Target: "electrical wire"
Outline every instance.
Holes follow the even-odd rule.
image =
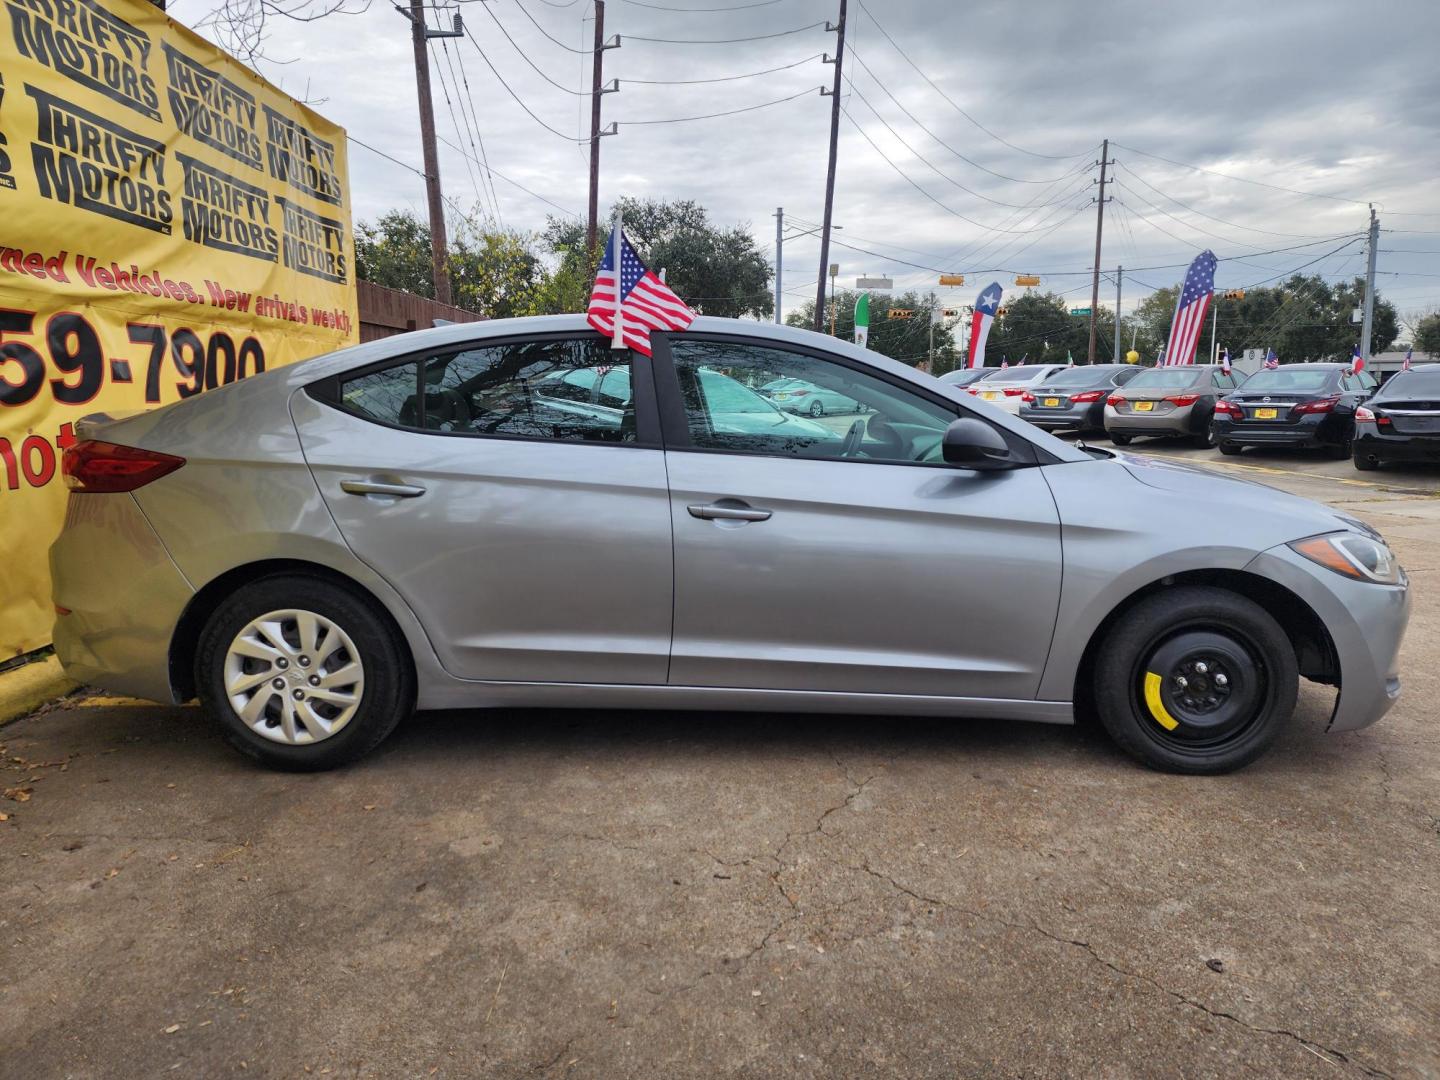
[[[1128,174],[1143,184],[1152,191],[1185,210],[1218,223],[1246,231],[1279,237],[1305,239],[1316,238],[1320,234],[1297,234],[1256,228],[1222,219],[1189,206],[1153,185],[1141,174],[1123,162],[1115,163],[1125,169]]]
[[[1089,155],[1089,150],[1076,154],[1056,155],[1042,153],[1026,149],[1015,144],[990,130],[967,112],[940,89],[928,75],[917,65],[878,21],[863,0],[857,0],[859,7],[863,10],[874,26],[911,68],[943,99],[962,116],[987,135],[1010,148],[1034,157],[1055,160],[1066,160]]]
[[[881,91],[887,95],[900,111],[936,142],[956,157],[975,168],[1007,181],[1031,184],[1042,184],[1053,183],[1065,178],[1066,174],[1062,173],[1059,177],[1047,179],[1036,179],[1016,178],[989,168],[961,153],[940,137],[910,112],[876,75],[860,56],[852,44],[847,42],[847,57],[856,61]],[[1088,153],[1098,151],[1098,145]]]
[[[571,210],[528,188],[497,170],[486,166],[491,174],[535,199],[548,205],[569,217],[579,220],[583,220],[583,215]],[[466,155],[467,151],[441,136],[438,140],[462,155]]]
[[[474,103],[474,97],[468,82],[468,74],[457,45],[455,59],[464,89],[464,97],[461,102],[462,116],[468,103],[473,139],[471,147],[472,151],[478,150],[483,175],[488,185],[491,201],[495,207],[496,219],[503,226],[503,220],[485,145]],[[448,62],[449,55],[448,40],[441,39]]]
[[[782,0],[760,0],[756,2],[727,6],[703,8],[681,8],[643,2],[639,0],[624,0],[624,2],[640,7],[655,10],[686,14],[725,12],[750,9],[774,5]]]
[[[727,116],[759,110],[813,94],[824,87],[810,87],[789,96],[758,104],[714,113],[693,116],[657,119],[627,120],[623,119],[616,121],[617,125],[629,126],[679,123]]]
[[[812,55],[792,63],[756,72],[712,78],[679,80],[663,80],[623,78],[618,82],[646,85],[693,85],[734,81],[761,76],[793,68],[822,57],[826,54],[812,54]]]
[[[346,136],[348,141],[354,143],[391,162],[404,168],[425,180],[429,180],[430,176],[421,169],[414,166],[372,146],[347,131]]]
[[[591,55],[594,50],[581,48],[577,49],[559,40],[552,35],[537,21],[520,0],[515,0],[516,5],[541,34],[554,44],[569,52],[585,55]],[[491,0],[479,0],[478,2],[487,3]]]
[[[1134,147],[1112,141],[1111,146],[1183,168],[1224,178],[1301,196],[1360,205],[1368,205],[1367,201],[1346,197],[1313,192],[1309,192],[1234,175],[1150,153]]]
[[[568,135],[552,126],[535,114],[505,81],[483,50],[466,24],[464,28],[466,38],[470,41],[505,90],[535,122],[556,136],[568,142],[575,143],[583,143],[589,141],[582,138],[578,139]]]
[[[774,33],[727,39],[670,39],[633,35],[623,35],[623,41],[640,41],[644,42],[683,45],[710,45],[744,43],[754,41],[766,40],[798,34],[825,25],[825,21],[821,20],[807,25]]]
[[[460,124],[452,102],[448,84],[445,77],[445,68],[436,65],[435,70],[442,89],[442,94],[456,134],[456,138],[463,141],[465,137],[462,133]],[[475,195],[477,204],[482,204],[485,200],[481,183],[477,180],[474,168],[470,160],[464,159],[466,171],[470,179]],[[451,72],[452,81],[456,81],[458,87],[458,80],[454,80],[453,66]],[[449,55],[447,50],[445,55],[448,62]],[[468,116],[466,122],[468,134]]]
[[[514,39],[492,10],[492,6],[488,3],[481,3],[483,8],[504,36],[531,68],[549,84],[565,93],[579,97],[589,97],[589,91],[573,90],[555,80],[536,64]]]

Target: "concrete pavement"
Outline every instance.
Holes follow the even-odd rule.
[[[1440,754],[1434,703],[1440,696],[1440,527],[1435,476],[1351,486],[1346,464],[1325,462],[1255,478],[1342,504],[1386,531],[1414,579],[1415,611],[1405,649],[1405,697],[1381,725],[1355,734],[1324,735],[1331,694],[1304,683],[1296,723],[1271,755],[1237,775],[1200,780],[1140,770],[1090,731],[967,721],[605,713],[429,714],[404,727],[373,757],[342,772],[302,777],[258,771],[225,749],[193,711],[91,696],[3,729],[3,787],[28,797],[0,805],[0,1076],[834,1077],[839,1076],[1440,1076]]]

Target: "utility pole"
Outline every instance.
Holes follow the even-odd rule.
[[[835,336],[836,307],[835,302],[835,282],[840,267],[837,263],[831,263],[829,267],[830,289],[829,312],[829,336]],[[821,289],[823,294],[824,285],[822,280]]]
[[[595,22],[593,43],[588,208],[586,238],[586,263],[593,261],[598,237],[598,204],[600,140],[603,136],[615,134],[618,130],[613,123],[609,130],[601,130],[601,102],[604,94],[619,91],[618,79],[609,87],[603,86],[603,55],[606,50],[620,47],[619,37],[607,44],[604,37],[604,0],[594,0]]]
[[[1087,362],[1093,364],[1096,358],[1098,298],[1103,229],[1103,208],[1106,202],[1105,189],[1107,181],[1108,151],[1108,138],[1102,141],[1102,153],[1100,159],[1099,196],[1097,202],[1097,227],[1092,286],[1092,295]]]
[[[1116,297],[1113,363],[1118,365],[1121,361],[1121,307],[1123,266],[1117,266],[1116,281]]]
[[[814,330],[821,331],[824,325],[825,273],[828,265],[838,141],[838,128],[840,116],[840,94],[844,52],[847,0],[840,0],[837,24],[826,23],[826,31],[837,33],[836,44],[837,51],[833,60],[827,56],[823,58],[825,63],[833,63],[835,68],[833,87],[829,93],[832,98],[832,105],[824,211],[821,235],[818,282],[814,318]],[[828,92],[821,87],[822,97]]]
[[[463,36],[461,16],[456,13],[453,31],[430,31],[426,25],[424,0],[410,0],[409,12],[398,9],[411,23],[423,157],[426,185],[435,299],[442,304],[452,304],[452,296],[447,267],[446,236],[428,58],[428,43],[429,38],[458,37]]]
[[[781,305],[782,301],[783,233],[784,212],[783,207],[778,207],[775,214],[776,222],[774,304],[774,320],[777,325],[782,323]]]
[[[1371,203],[1368,242],[1367,272],[1364,298],[1361,349],[1362,358],[1368,363],[1371,353],[1376,266],[1379,229],[1378,218]]]
[[[936,296],[932,289],[930,294],[929,329],[929,337],[927,351],[927,360],[925,369],[927,373],[933,373],[934,361],[934,330],[936,319]]]

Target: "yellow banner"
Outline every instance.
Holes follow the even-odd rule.
[[[344,132],[142,0],[0,0],[0,660],[48,643],[53,618],[46,554],[62,520],[66,492],[59,476],[59,453],[74,440],[73,422],[84,414],[155,407],[359,340]]]

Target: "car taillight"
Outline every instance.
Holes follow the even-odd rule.
[[[1035,395],[1028,391],[1021,392],[1021,399],[1023,403],[1033,403],[1035,400]]]
[[[1124,396],[1116,394],[1118,395],[1112,395],[1107,398],[1107,404],[1111,406],[1117,407],[1124,404],[1126,400]]]
[[[1079,393],[1071,396],[1072,403],[1091,403],[1097,401],[1104,395],[1104,391],[1100,390],[1093,390]]]
[[[1310,414],[1331,412],[1340,400],[1339,395],[1295,405],[1291,410],[1292,414]]]
[[[66,449],[62,459],[62,473],[67,487],[72,491],[92,493],[116,493],[133,491],[185,465],[184,458],[158,452],[96,440],[83,440]]]
[[[1003,390],[1005,397],[1010,397],[1023,395],[1028,392],[1022,388],[1016,387],[1008,387]]]
[[[972,395],[978,395],[978,390],[973,387],[967,387],[966,392]]]
[[[808,395],[809,391],[801,389],[803,390],[791,390],[787,392],[791,397],[802,397]]]
[[[1382,414],[1378,414],[1366,406],[1361,406],[1357,408],[1354,418],[1355,422],[1372,422],[1382,425],[1391,424],[1391,419],[1387,416]]]
[[[1222,400],[1216,402],[1214,412],[1218,415],[1223,415],[1243,418],[1243,410],[1238,406],[1232,403]]]
[[[1167,396],[1164,400],[1173,404],[1178,407],[1183,407],[1195,404],[1199,399],[1199,394],[1182,394]]]

